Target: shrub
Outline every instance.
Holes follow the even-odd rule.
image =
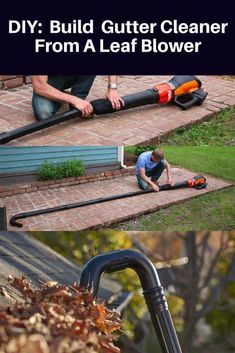
[[[53,180],[70,177],[75,177],[79,176],[83,174],[85,169],[82,162],[80,160],[76,160],[72,159],[74,160],[69,160],[63,163],[56,165],[47,162],[46,160],[40,168],[38,172],[38,176],[39,180],[45,181],[48,180]]]

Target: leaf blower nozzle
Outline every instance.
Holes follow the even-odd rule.
[[[81,287],[92,291],[95,298],[97,296],[101,277],[104,272],[110,273],[130,268],[135,271],[138,275],[142,286],[146,304],[150,313],[154,328],[160,344],[163,353],[182,353],[181,349],[169,310],[163,288],[161,285],[157,271],[152,262],[143,254],[133,250],[121,250],[107,253],[96,256],[89,261],[84,267],[81,275],[80,284]]]

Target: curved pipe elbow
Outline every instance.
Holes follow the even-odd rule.
[[[10,219],[10,224],[13,226],[20,228],[23,226],[21,223],[16,221],[18,219],[20,219],[16,216],[12,216]]]
[[[100,280],[104,272],[110,273],[123,270],[127,268],[131,268],[138,274],[142,287],[144,291],[148,289],[156,287],[161,285],[157,272],[154,266],[150,260],[143,254],[133,250],[121,250],[117,251],[106,253],[96,256],[89,261],[85,266],[82,272],[80,283],[80,286],[87,289],[92,290],[94,297],[96,297],[98,292]]]

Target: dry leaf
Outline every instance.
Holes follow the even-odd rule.
[[[94,301],[91,293],[81,288],[76,284],[72,286],[67,287],[51,281],[42,284],[40,290],[34,290],[31,284],[25,277],[17,278],[9,276],[9,283],[20,292],[25,302],[16,303],[8,307],[0,307],[0,353],[75,353],[79,352],[84,353],[120,353],[120,350],[114,344],[115,337],[111,334],[114,331],[120,332],[121,328],[120,317],[118,313],[105,307],[104,303],[98,303]],[[8,293],[0,287],[0,291],[3,296]]]

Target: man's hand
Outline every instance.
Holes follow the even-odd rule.
[[[167,184],[170,184],[172,187],[174,184],[174,180],[170,177],[168,177],[167,180]]]
[[[93,113],[93,108],[90,102],[83,100],[77,97],[73,96],[71,100],[71,104],[77,109],[81,111],[83,117],[88,117],[92,115]]]
[[[159,192],[160,188],[159,190],[159,186],[153,183],[151,185],[153,189],[155,192]]]
[[[122,105],[123,107],[124,105],[124,101],[122,99],[119,95],[116,89],[112,89],[110,88],[107,90],[106,97],[111,103],[114,110],[120,110]]]

